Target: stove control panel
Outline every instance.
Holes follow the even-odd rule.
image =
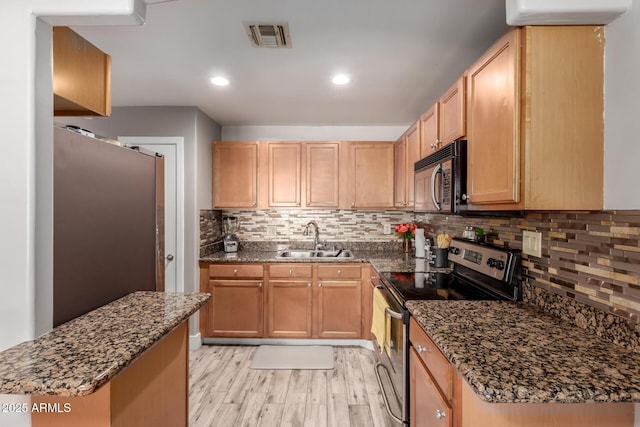
[[[507,282],[511,280],[511,276],[514,268],[513,253],[509,250],[462,240],[454,239],[450,244],[448,257],[450,261],[459,264],[476,271],[499,280]]]

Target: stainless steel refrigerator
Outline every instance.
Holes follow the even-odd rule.
[[[54,241],[53,322],[56,326],[132,292],[140,290],[164,290],[164,159],[160,156],[122,147],[58,127],[54,130]]]

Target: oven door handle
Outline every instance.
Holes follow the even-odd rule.
[[[391,317],[393,318],[402,320],[403,318],[403,314],[392,310],[388,307],[385,308],[385,313]],[[377,289],[385,289],[385,287],[383,286],[376,286]]]

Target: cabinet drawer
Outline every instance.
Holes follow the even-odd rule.
[[[318,265],[318,277],[321,279],[329,279],[336,278],[340,279],[347,278],[355,278],[359,279],[361,276],[361,265],[342,265],[338,264],[336,265]]]
[[[211,264],[209,267],[209,271],[210,277],[231,277],[258,278],[262,278],[264,273],[262,264]]]
[[[412,316],[410,323],[409,330],[410,341],[417,354],[422,360],[437,383],[446,398],[451,400],[452,396],[452,366],[448,359],[443,355],[437,347]]]
[[[312,264],[271,264],[269,267],[270,278],[312,278]]]

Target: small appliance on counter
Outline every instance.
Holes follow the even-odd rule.
[[[223,220],[222,224],[224,233],[223,242],[224,252],[232,253],[238,252],[239,246],[239,240],[235,234],[239,229],[239,221],[238,217],[232,216],[223,216]]]

